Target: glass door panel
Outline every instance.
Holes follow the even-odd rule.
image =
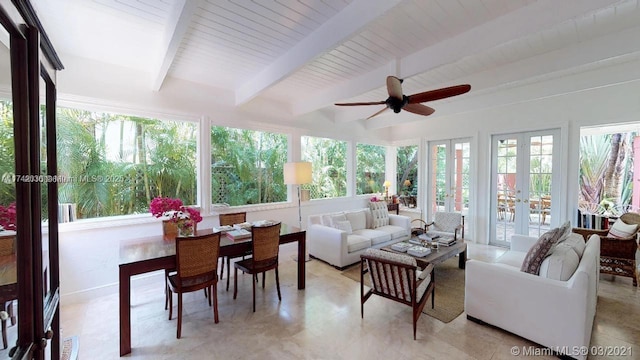
[[[428,184],[430,190],[428,193],[429,212],[427,215],[429,219],[433,219],[433,214],[438,211],[451,212],[459,212],[466,216],[468,214],[470,194],[470,160],[471,152],[470,141],[466,139],[454,139],[450,140],[429,142],[429,157],[430,161],[429,174],[430,184]],[[469,222],[465,222],[466,228]]]
[[[520,234],[537,237],[550,229],[554,214],[552,198],[555,190],[552,186],[554,170],[558,174],[557,163],[553,161],[554,143],[558,138],[558,130],[501,135],[494,135],[492,141],[493,156],[492,167],[492,203],[491,208],[496,210],[492,218],[490,244],[508,246],[511,236],[515,234]]]
[[[0,359],[10,359],[9,351],[16,343],[18,335],[18,300],[17,265],[19,255],[17,251],[16,205],[16,178],[14,136],[14,128],[13,105],[11,87],[11,70],[9,40],[9,34],[4,28],[0,27],[0,171],[2,178],[0,185],[0,243],[0,317],[2,325],[2,333],[3,343],[0,347]]]

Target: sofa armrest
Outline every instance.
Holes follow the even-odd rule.
[[[389,224],[392,225],[401,227],[408,230],[410,233],[411,229],[411,222],[409,217],[402,215],[389,214]]]
[[[583,271],[577,271],[569,281],[552,280],[523,272],[509,265],[497,263],[485,263],[474,259],[466,262],[465,303],[465,310],[468,315],[546,346],[588,346],[596,307],[589,305],[595,301],[595,291],[591,287],[588,274]],[[594,299],[589,300],[590,295]]]
[[[344,231],[327,226],[316,224],[312,224],[307,230],[307,244],[310,254],[331,264],[341,266],[341,255],[347,253],[348,245],[347,238],[348,234]]]
[[[515,234],[511,236],[510,247],[511,251],[527,252],[539,238],[522,235]]]

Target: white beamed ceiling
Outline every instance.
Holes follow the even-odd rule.
[[[435,117],[482,107],[499,106],[514,99],[490,95],[504,89],[604,66],[612,62],[637,61],[640,54],[640,6],[638,0],[306,0],[32,0],[34,5],[63,62],[67,55],[130,68],[148,74],[150,91],[163,91],[162,86],[170,77],[209,86],[217,93],[222,89],[230,93],[228,106],[241,107],[269,102],[288,110],[292,117],[320,112],[323,117],[332,116],[337,123],[360,120],[377,111],[380,107],[337,108],[333,102],[386,100],[385,76],[396,75],[404,78],[403,90],[407,94],[463,83],[472,84],[472,91],[464,95],[428,104],[436,109]],[[368,128],[381,128],[421,120],[418,116],[388,112],[367,124]],[[582,91],[586,85],[575,84],[556,91]]]

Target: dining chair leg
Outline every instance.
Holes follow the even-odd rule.
[[[212,297],[216,296],[216,294],[211,292],[211,288],[210,287],[206,287],[204,290],[205,292],[205,296],[208,292],[210,296],[206,297],[208,298],[208,303],[211,308],[212,304]]]
[[[165,273],[165,310],[169,309],[168,308],[169,300],[169,287],[167,278]]]
[[[177,333],[177,338],[180,339],[181,337],[182,314],[182,293],[179,292],[178,295],[178,314]]]
[[[229,291],[230,277],[230,258],[228,257],[226,258],[227,274],[228,272],[227,277],[226,291]],[[237,268],[234,273],[235,274],[234,277],[235,278],[237,278]],[[234,283],[235,283],[235,279],[234,279]]]
[[[214,285],[212,285],[210,289],[213,299],[214,319],[214,323],[219,323],[218,309],[217,292],[217,285],[215,282]]]
[[[237,278],[238,270],[236,267],[234,270],[234,292],[233,299],[235,300],[237,296]]]
[[[172,318],[173,305],[172,302],[172,292],[167,288],[168,293],[169,307],[169,320],[173,319]]]
[[[264,290],[265,286],[265,283],[266,271],[262,273],[262,287]]]
[[[278,297],[281,302],[281,293],[279,283],[279,279],[278,268],[276,265],[275,270],[276,284],[278,296]]]
[[[255,304],[255,300],[256,296],[255,298],[256,286],[255,287],[256,283],[257,282],[253,282],[252,280],[252,285],[253,301],[253,311],[254,313],[256,308]]]
[[[6,319],[2,320],[1,321],[1,328],[3,345],[3,349],[7,349],[8,345],[7,336],[7,328]]]
[[[224,276],[224,273],[225,257],[222,257],[220,273],[220,278],[221,280]]]

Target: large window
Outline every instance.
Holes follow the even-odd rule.
[[[217,204],[225,203],[234,206],[280,202],[286,201],[287,197],[286,187],[283,177],[283,165],[287,159],[287,135],[281,134],[214,126],[211,131],[211,169],[212,203]]]
[[[323,138],[302,136],[301,141],[302,160],[311,162],[313,171],[313,184],[302,186],[310,191],[312,199],[325,198],[330,198],[346,196],[346,152],[347,146],[346,142]]]
[[[414,145],[410,146],[397,147],[397,177],[396,181],[397,191],[396,193],[400,195],[400,203],[405,206],[410,207],[415,207],[416,205],[418,172],[418,145]]]
[[[154,119],[65,108],[57,108],[57,137],[59,173],[62,179],[59,185],[59,200],[64,210],[63,222],[74,218],[89,218],[140,213],[148,212],[149,202],[156,196],[178,197],[186,204],[195,204],[197,199],[196,162],[197,124],[178,121],[162,121]]]
[[[375,145],[361,144],[357,144],[356,147],[357,166],[356,171],[356,195],[378,193],[384,193],[384,188],[385,176],[385,155],[386,151],[384,147]]]

